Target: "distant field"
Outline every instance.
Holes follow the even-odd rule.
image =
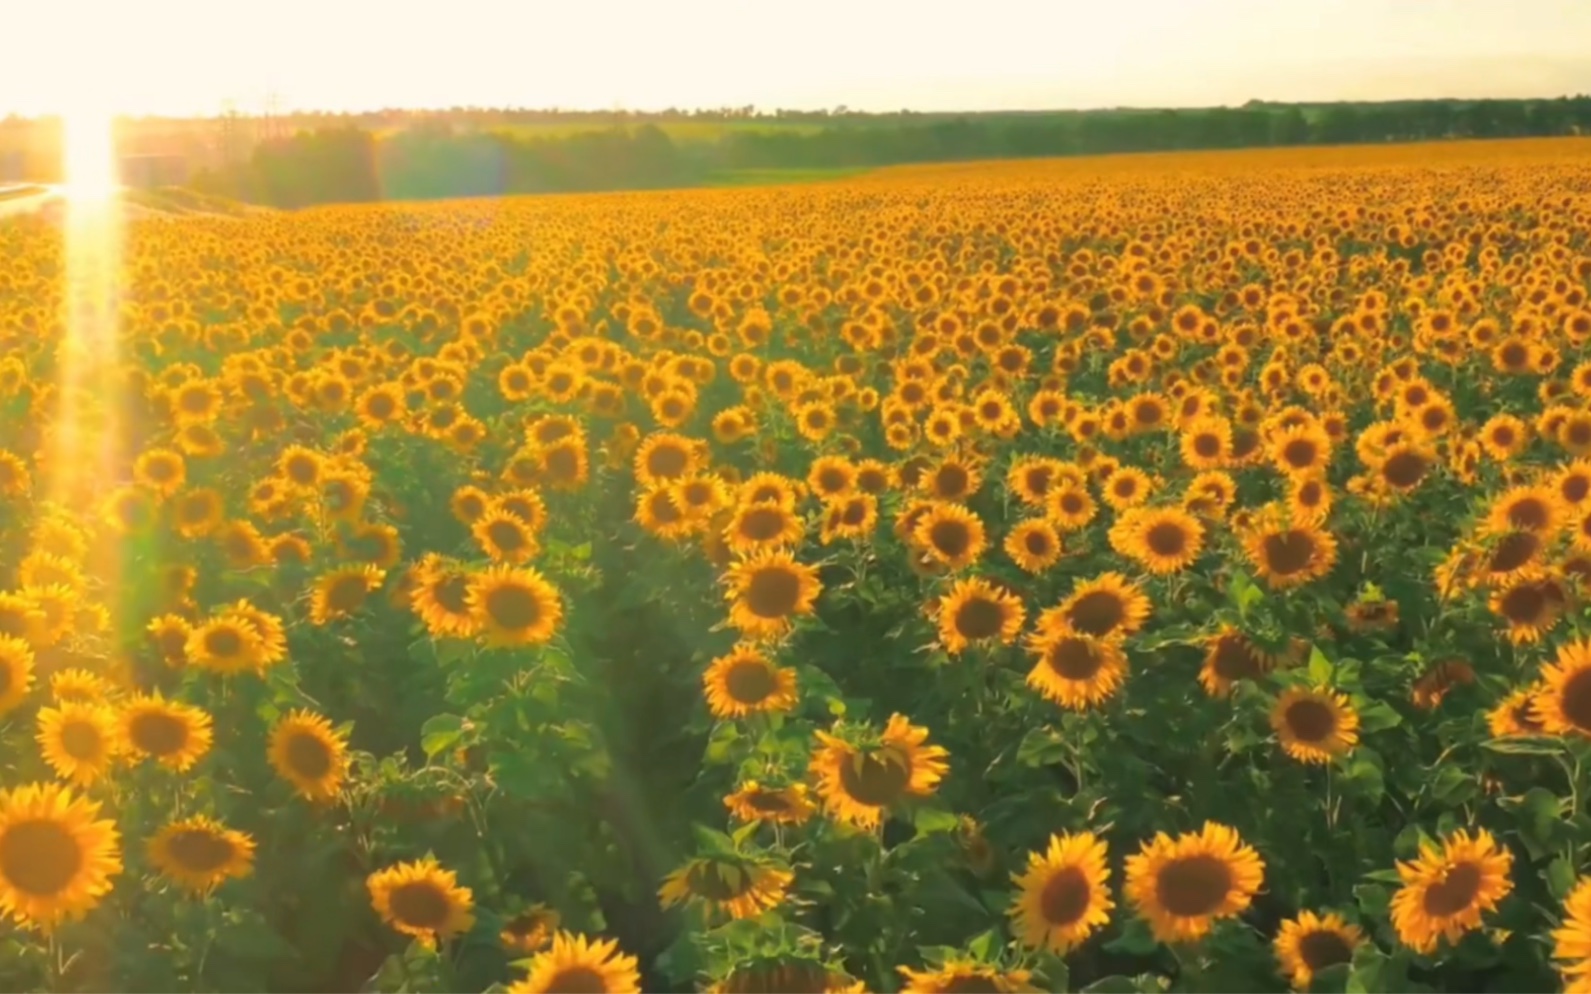
[[[31,184],[0,188],[0,201],[30,197],[35,196],[43,192],[43,187]]]
[[[784,122],[764,120],[743,121],[684,121],[663,123],[658,126],[672,139],[683,141],[712,141],[729,131],[812,133],[821,130],[822,125],[809,122]],[[494,129],[517,136],[536,137],[560,137],[587,132],[611,130],[615,125],[587,122],[548,122],[531,124],[510,125]]]
[[[868,168],[792,168],[786,169],[773,168],[767,169],[727,170],[715,173],[709,179],[709,186],[766,186],[829,181],[849,178],[869,172]]]

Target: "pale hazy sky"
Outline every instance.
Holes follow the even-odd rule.
[[[1292,100],[1545,96],[1591,92],[1591,0],[811,0],[296,0],[9,0],[0,23],[0,112],[46,113],[86,104],[131,113],[213,114],[227,98],[252,111],[273,91],[285,108],[357,109],[454,105],[652,109],[753,104],[763,107],[943,110],[1237,104],[1249,99]]]

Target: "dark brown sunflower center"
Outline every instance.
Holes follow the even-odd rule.
[[[1462,862],[1451,868],[1441,882],[1430,886],[1425,892],[1422,904],[1426,914],[1435,917],[1448,917],[1459,913],[1470,906],[1479,894],[1483,879],[1481,868],[1475,862]]]
[[[683,474],[689,465],[688,455],[682,450],[673,446],[658,446],[649,453],[647,459],[647,471],[655,477],[672,478]]]
[[[177,716],[161,712],[151,712],[135,715],[128,725],[128,736],[135,748],[156,757],[166,756],[181,751],[189,741],[189,731],[187,723]]]
[[[1419,483],[1429,468],[1426,458],[1420,453],[1408,449],[1394,453],[1387,459],[1382,468],[1382,477],[1388,484],[1401,489],[1408,489]]]
[[[991,638],[999,634],[1004,625],[1005,613],[1000,602],[986,597],[978,596],[970,599],[958,607],[954,620],[955,629],[963,637],[971,641]]]
[[[939,984],[938,989],[946,994],[998,994],[1008,989],[998,977],[987,971],[959,972]]]
[[[221,834],[201,828],[192,828],[178,831],[167,842],[167,851],[171,857],[182,869],[195,873],[211,873],[223,867],[235,857],[234,844]]]
[[[1043,556],[1048,554],[1051,548],[1050,535],[1041,529],[1033,529],[1026,532],[1023,539],[1023,546],[1029,554],[1035,556]]]
[[[958,497],[965,493],[970,484],[970,476],[964,467],[953,465],[948,465],[940,468],[935,476],[935,489],[940,496],[949,498]]]
[[[1292,703],[1285,712],[1285,720],[1288,729],[1296,739],[1306,743],[1322,742],[1332,735],[1337,725],[1336,713],[1323,702],[1312,699],[1301,699]]]
[[[761,703],[778,689],[776,675],[768,664],[756,659],[742,661],[729,668],[725,676],[725,685],[730,697],[742,705],[753,705]]]
[[[771,619],[785,618],[795,610],[799,602],[801,587],[799,575],[789,568],[774,566],[755,571],[747,587],[745,600],[750,611],[760,618]]]
[[[755,506],[742,515],[739,528],[740,536],[755,542],[766,542],[775,539],[783,532],[785,521],[784,512],[776,507]]]
[[[972,542],[971,531],[964,522],[956,520],[942,520],[933,523],[929,530],[929,539],[933,547],[944,556],[954,559],[966,553]]]
[[[503,586],[489,591],[484,600],[485,611],[496,624],[505,629],[513,631],[531,628],[543,617],[542,604],[532,591],[520,586]]]
[[[393,917],[402,924],[419,929],[438,929],[447,922],[451,906],[446,894],[430,881],[413,881],[400,885],[392,890],[389,900]]]
[[[519,551],[528,544],[528,536],[523,528],[518,522],[508,519],[499,519],[490,523],[486,529],[488,539],[496,548],[508,553]]]
[[[435,600],[442,608],[450,613],[459,614],[466,613],[468,609],[467,597],[468,581],[464,575],[450,574],[434,584],[432,588],[432,594]]]
[[[830,467],[820,472],[817,482],[819,489],[825,493],[837,493],[845,489],[850,481],[849,476],[842,470]]]
[[[683,518],[683,513],[676,505],[672,497],[667,491],[659,490],[654,493],[649,501],[649,508],[652,515],[660,524],[666,525],[675,523]]]
[[[0,874],[9,885],[26,895],[34,897],[50,897],[66,889],[76,878],[83,867],[85,854],[71,831],[57,821],[36,819],[14,823],[0,834]]]
[[[1309,932],[1299,939],[1298,949],[1300,958],[1312,972],[1320,972],[1334,965],[1351,961],[1353,952],[1352,945],[1337,931],[1323,929]]]
[[[1157,900],[1170,914],[1182,917],[1195,917],[1213,914],[1224,902],[1233,884],[1231,871],[1225,862],[1213,855],[1200,854],[1174,859],[1162,868],[1156,878],[1155,885]]]
[[[1316,553],[1316,545],[1311,535],[1296,529],[1264,536],[1263,549],[1266,567],[1271,573],[1283,576],[1289,576],[1305,570],[1311,565]]]
[[[1159,523],[1150,528],[1144,537],[1146,546],[1157,556],[1173,557],[1182,555],[1188,548],[1190,536],[1185,528],[1180,523],[1168,521]]]
[[[207,632],[204,639],[205,648],[207,653],[214,657],[228,659],[238,654],[242,649],[244,644],[241,633],[231,628],[219,628]]]
[[[1067,613],[1067,618],[1072,627],[1082,633],[1097,637],[1105,636],[1127,621],[1126,605],[1122,597],[1111,591],[1097,590],[1086,593],[1073,603]]]
[[[1506,619],[1515,624],[1531,624],[1543,618],[1549,607],[1548,598],[1543,588],[1537,584],[1526,584],[1510,588],[1502,597],[1500,603],[1500,611]]]
[[[1065,515],[1076,515],[1082,513],[1087,506],[1081,494],[1070,491],[1061,495],[1058,501],[1059,508]]]
[[[562,992],[569,994],[610,994],[604,974],[595,969],[581,964],[562,968],[547,981],[547,990]]]
[[[1221,440],[1216,434],[1202,433],[1194,437],[1193,448],[1196,454],[1202,458],[1211,459],[1220,456],[1222,447]]]
[[[840,778],[843,789],[850,798],[861,804],[877,807],[884,807],[896,802],[910,782],[910,765],[903,757],[885,752],[864,754],[856,759],[844,758],[840,764]]]
[[[1535,497],[1526,497],[1516,501],[1508,507],[1506,517],[1510,525],[1516,528],[1526,530],[1541,530],[1550,522],[1550,512],[1545,503]]]
[[[1039,896],[1039,904],[1042,917],[1051,926],[1071,925],[1079,922],[1089,908],[1092,894],[1092,889],[1086,876],[1079,867],[1066,867],[1053,874],[1045,884]]]
[[[1104,653],[1097,646],[1087,639],[1074,636],[1066,636],[1054,641],[1043,658],[1050,669],[1063,678],[1072,681],[1085,681],[1094,677],[1103,667],[1105,659]]]
[[[1525,565],[1533,559],[1540,547],[1540,540],[1533,532],[1513,532],[1503,538],[1493,550],[1488,565],[1489,573],[1508,573]]]
[[[1284,446],[1282,454],[1283,460],[1290,466],[1296,469],[1305,469],[1314,465],[1319,455],[1319,448],[1314,441],[1307,439],[1294,439]]]
[[[326,605],[329,610],[337,612],[351,612],[363,604],[367,591],[366,578],[361,574],[351,574],[335,578],[326,589]]]
[[[98,728],[90,722],[78,720],[63,724],[60,733],[60,744],[63,751],[74,760],[82,761],[94,759],[100,755],[104,746],[104,740]]]
[[[326,776],[332,769],[332,752],[319,737],[311,734],[301,732],[290,736],[285,749],[286,764],[297,774],[307,780],[318,780]]]
[[[1262,669],[1259,659],[1245,640],[1228,634],[1218,639],[1212,655],[1212,667],[1218,676],[1227,680],[1252,679],[1258,676]]]
[[[1559,492],[1567,502],[1574,504],[1582,503],[1591,493],[1591,478],[1577,473],[1565,477],[1560,483]]]
[[[308,485],[316,482],[319,475],[319,464],[312,459],[301,457],[294,457],[289,460],[284,468],[286,475],[295,483],[302,485]]]
[[[708,860],[695,863],[687,873],[685,883],[692,894],[716,902],[734,899],[750,889],[750,877],[744,867]]]
[[[1567,680],[1560,691],[1560,706],[1565,716],[1579,729],[1591,731],[1591,669],[1581,669]]]
[[[1025,488],[1030,495],[1041,499],[1048,493],[1053,481],[1053,470],[1048,467],[1041,466],[1029,469],[1025,474],[1024,481]]]

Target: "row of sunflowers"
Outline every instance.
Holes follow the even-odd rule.
[[[936,166],[804,187],[325,208],[293,213],[53,227],[22,217],[0,227],[0,809],[0,977],[6,990],[922,991],[1591,990],[1591,401],[1591,140],[1560,140]]]

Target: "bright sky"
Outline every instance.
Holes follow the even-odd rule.
[[[756,105],[760,107],[952,110],[1239,104],[1247,99],[1292,100],[1553,96],[1591,91],[1591,0],[975,0],[529,0],[268,0],[15,0],[0,20],[0,113],[44,114],[86,104],[128,113],[213,114],[230,98],[248,112],[274,91],[283,107],[340,110],[458,105],[652,109]]]

